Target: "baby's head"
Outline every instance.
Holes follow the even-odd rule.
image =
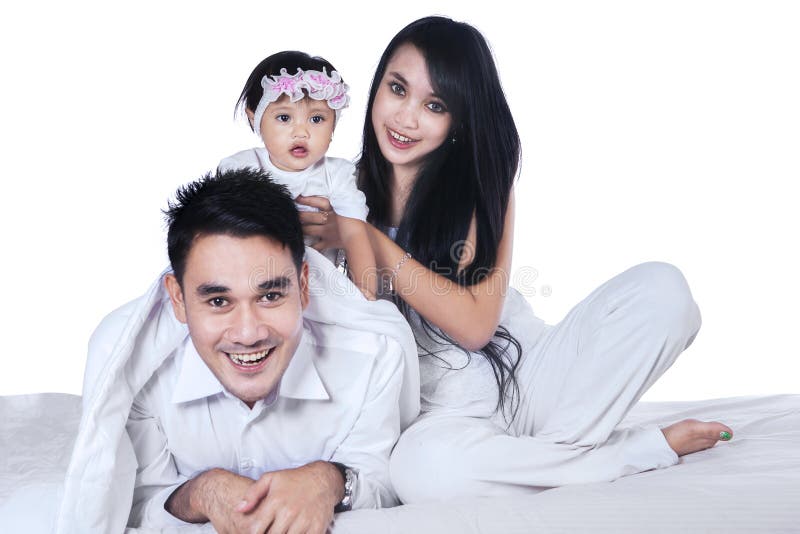
[[[327,151],[340,110],[348,105],[347,86],[331,63],[319,57],[313,57],[299,51],[285,51],[271,55],[259,63],[250,75],[237,102],[237,109],[244,109],[253,131],[261,137],[274,165],[280,169],[290,171],[300,171],[319,161]]]

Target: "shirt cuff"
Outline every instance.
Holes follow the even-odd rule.
[[[172,526],[179,526],[190,525],[190,523],[184,521],[174,516],[165,509],[165,503],[175,490],[177,490],[183,483],[170,486],[165,488],[153,496],[146,505],[142,518],[141,528],[162,528]]]
[[[658,425],[653,424],[645,426],[642,435],[643,439],[643,443],[647,444],[644,449],[651,451],[653,464],[651,468],[659,469],[672,466],[678,463],[679,457],[670,446],[662,430]]]

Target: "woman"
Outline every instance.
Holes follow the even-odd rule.
[[[682,274],[669,264],[653,263],[637,266],[605,283],[574,308],[558,325],[549,326],[538,320],[520,295],[508,287],[514,228],[513,184],[519,161],[519,139],[488,45],[473,27],[438,16],[412,22],[391,41],[380,60],[371,88],[359,170],[359,187],[364,191],[370,211],[370,240],[385,283],[413,328],[419,345],[423,416],[402,435],[392,455],[392,481],[405,503],[472,495],[507,495],[567,484],[600,481],[674,464],[679,456],[705,449],[731,437],[731,429],[721,423],[684,420],[667,427],[616,428],[627,412],[691,342],[700,327],[700,315]],[[327,213],[303,213],[307,234],[321,238],[320,247],[338,246],[336,218],[325,199],[308,198],[303,201]]]

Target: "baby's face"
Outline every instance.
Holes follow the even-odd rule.
[[[306,97],[296,102],[291,102],[286,94],[276,101],[268,105],[261,120],[260,131],[272,163],[281,170],[290,171],[304,170],[318,161],[325,155],[331,142],[335,123],[335,112],[328,106],[326,101],[319,101]]]

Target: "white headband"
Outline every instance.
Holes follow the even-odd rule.
[[[349,106],[348,85],[343,82],[338,72],[333,70],[329,76],[323,66],[323,71],[297,69],[297,74],[289,75],[286,69],[282,68],[279,75],[264,76],[260,82],[264,92],[254,113],[253,126],[254,132],[260,136],[260,124],[264,113],[268,105],[276,101],[284,94],[289,96],[291,102],[296,102],[307,96],[315,100],[327,100],[328,106],[335,111],[337,120],[341,109]]]

